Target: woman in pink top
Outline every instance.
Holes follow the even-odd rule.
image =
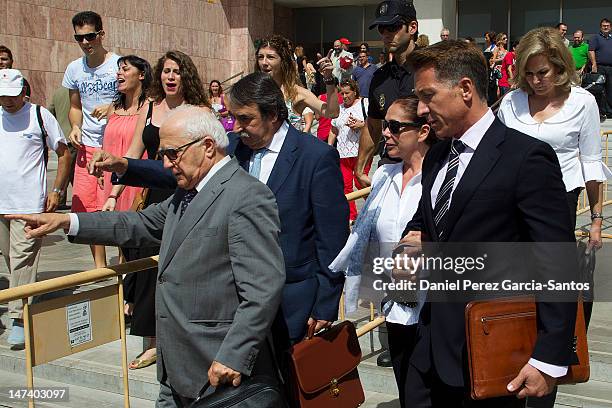
[[[511,51],[506,54],[502,62],[501,69],[502,76],[498,83],[500,93],[500,97],[504,96],[508,92],[509,92],[512,86],[511,82],[514,78],[515,62],[515,58],[516,48],[518,45],[518,41],[515,40],[512,44]]]
[[[149,63],[145,60],[134,55],[130,55],[118,59],[117,86],[117,94],[113,103],[109,105],[108,116],[108,122],[104,133],[103,150],[117,156],[123,156],[127,152],[135,132],[136,125],[145,105],[147,92],[152,80],[152,71]],[[125,211],[130,209],[135,197],[141,189],[137,187],[113,186],[111,182],[111,173],[105,172],[103,177],[104,189],[104,201],[101,205],[103,211]]]

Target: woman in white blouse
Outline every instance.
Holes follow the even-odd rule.
[[[417,209],[421,194],[421,170],[423,159],[430,146],[435,140],[435,136],[424,118],[417,117],[418,98],[414,97],[395,100],[388,110],[383,125],[383,132],[389,157],[402,159],[399,163],[387,164],[378,168],[372,179],[372,191],[358,217],[352,232],[344,248],[330,266],[331,270],[345,273],[347,278],[345,290],[346,310],[350,313],[356,309],[358,297],[358,287],[361,279],[362,265],[371,263],[366,257],[391,258],[393,248],[401,238],[404,227],[412,218]],[[407,304],[389,301],[382,305],[386,320],[391,358],[400,396],[401,406],[405,404],[405,384],[408,361],[413,348],[416,334],[416,326],[424,299],[424,293],[419,293],[417,304]]]
[[[499,119],[508,126],[550,144],[557,154],[566,188],[568,201],[573,220],[575,225],[578,197],[585,185],[591,211],[592,224],[590,228],[589,247],[598,248],[602,247],[601,231],[602,221],[603,183],[612,173],[602,161],[600,126],[598,108],[594,97],[587,91],[577,86],[580,82],[575,70],[572,57],[557,30],[549,28],[537,28],[529,32],[522,38],[517,50],[516,64],[517,72],[514,82],[518,89],[506,95],[501,104],[498,113]]]
[[[573,59],[557,30],[549,28],[537,28],[529,32],[522,38],[516,51],[516,75],[513,81],[517,89],[507,94],[502,101],[498,113],[499,119],[508,126],[550,144],[557,155],[567,193],[568,206],[574,226],[576,222],[576,211],[579,196],[585,185],[591,211],[591,222],[589,238],[589,247],[597,249],[602,246],[601,231],[602,223],[603,183],[612,173],[602,161],[599,113],[595,99],[589,92],[577,86],[580,82],[576,73]],[[550,395],[540,398],[528,398],[527,407],[553,407],[556,396],[556,389]],[[585,302],[584,307],[587,326],[592,312],[592,302]]]
[[[355,80],[350,79],[343,81],[340,85],[340,93],[343,99],[343,103],[340,107],[340,112],[338,117],[332,120],[332,125],[328,138],[328,144],[332,146],[336,145],[340,159],[340,168],[342,173],[344,185],[344,194],[352,193],[354,184],[357,189],[362,188],[355,172],[359,147],[360,136],[366,123],[368,106],[368,99],[360,96],[360,92],[358,84]],[[351,223],[355,221],[357,217],[357,210],[354,202],[349,202],[350,215],[349,219]],[[364,174],[368,175],[371,165],[371,161],[365,166]]]

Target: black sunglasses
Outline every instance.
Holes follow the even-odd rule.
[[[171,161],[176,161],[178,158],[179,152],[198,142],[202,140],[202,138],[199,138],[183,145],[175,148],[167,148],[158,150],[157,155],[158,158],[162,159],[166,157]]]
[[[103,31],[101,29],[100,31],[84,34],[76,34],[74,35],[74,39],[79,43],[84,42],[82,41],[86,39],[89,43],[90,42],[96,39],[98,35]]]
[[[404,24],[405,23],[401,21],[396,23],[388,25],[383,25],[379,24],[377,28],[380,34],[384,34],[385,31],[390,31],[388,32],[394,33],[400,30]]]
[[[389,121],[383,120],[383,130],[389,128],[390,132],[393,134],[398,134],[403,127],[416,127],[420,128],[423,124],[424,123],[408,122],[400,122],[395,120],[391,120]]]

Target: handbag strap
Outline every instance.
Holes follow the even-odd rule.
[[[364,122],[366,121],[367,117],[367,113],[365,108],[364,99],[362,96],[361,101],[361,105],[363,117]]]

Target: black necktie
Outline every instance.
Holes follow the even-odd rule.
[[[185,193],[181,202],[180,215],[181,218],[189,204],[197,194],[197,190],[195,189],[191,189],[193,190],[187,190]]]
[[[434,220],[439,238],[442,239],[444,233],[444,229],[446,221],[446,217],[450,204],[451,195],[457,173],[459,162],[459,155],[465,150],[466,146],[462,141],[455,139],[452,143],[445,177],[437,196],[433,212]]]

